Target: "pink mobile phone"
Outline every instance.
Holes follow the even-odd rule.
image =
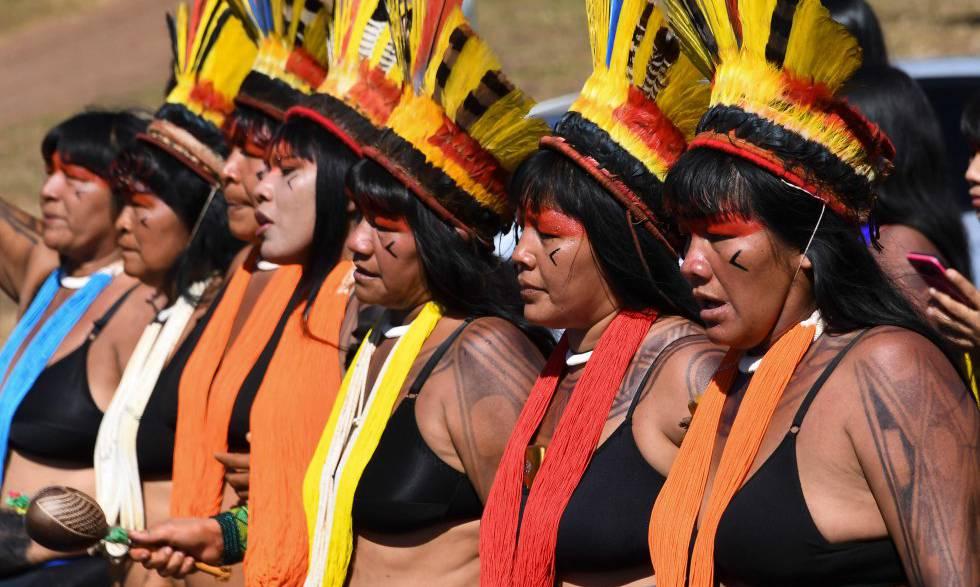
[[[946,268],[936,256],[923,253],[911,252],[907,254],[907,259],[910,264],[922,278],[927,285],[948,295],[963,304],[972,307],[972,305],[952,282],[945,275]]]

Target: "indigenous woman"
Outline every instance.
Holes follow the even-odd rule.
[[[97,498],[111,524],[136,531],[165,517],[169,504],[177,407],[177,382],[207,320],[207,312],[231,260],[243,244],[228,232],[226,208],[220,190],[225,145],[219,129],[232,96],[249,68],[233,58],[255,50],[241,25],[221,2],[196,3],[190,13],[187,5],[180,5],[173,30],[175,47],[187,48],[185,54],[175,54],[175,85],[145,133],[119,155],[113,165],[113,189],[125,199],[126,206],[118,222],[125,269],[155,291],[152,302],[159,311],[141,338],[102,423],[95,451]]]
[[[662,181],[707,105],[707,89],[667,28],[662,13],[646,0],[626,1],[615,13],[609,0],[587,2],[595,71],[571,109],[519,172],[511,188],[521,203],[522,235],[513,255],[529,321],[565,332],[529,397],[501,462],[481,525],[481,584],[494,586],[623,585],[652,577],[646,538],[649,514],[691,419],[688,404],[705,387],[722,354],[705,339],[688,285],[679,272],[675,232],[667,222],[661,204]]]
[[[41,221],[0,199],[0,287],[21,306],[20,320],[0,353],[0,446],[3,497],[29,496],[49,484],[66,484],[94,493],[92,456],[103,411],[108,405],[143,326],[151,320],[153,312],[136,280],[123,274],[115,221],[121,207],[109,188],[109,168],[114,156],[146,126],[146,121],[126,112],[92,111],[73,116],[48,132],[40,148],[49,173],[41,191]],[[63,556],[41,548],[26,536],[22,519],[10,508],[0,510],[0,584],[18,584],[35,580],[79,585],[104,584],[110,581],[106,561],[87,557],[73,559],[69,565],[53,559]]]
[[[873,249],[887,274],[893,278],[921,311],[926,312],[929,300],[928,287],[907,261],[906,255],[912,251],[937,256],[947,266],[952,267],[963,275],[970,276],[970,258],[965,231],[960,218],[959,206],[948,182],[947,153],[938,119],[926,95],[916,82],[899,69],[890,66],[868,67],[864,65],[842,90],[847,100],[887,134],[895,146],[896,154],[893,172],[878,186],[875,216],[880,228],[880,251]]]
[[[352,266],[343,249],[355,212],[344,187],[344,177],[358,159],[362,145],[378,132],[369,121],[336,98],[320,93],[285,112],[286,121],[272,140],[266,175],[256,188],[260,257],[282,265],[276,275],[295,266],[303,270],[286,319],[279,324],[280,340],[268,360],[268,368],[258,381],[250,416],[251,448],[248,505],[220,513],[214,518],[178,518],[134,537],[143,548],[133,551],[133,556],[164,575],[183,576],[193,569],[194,561],[231,563],[245,558],[244,577],[247,585],[300,585],[306,574],[309,548],[305,532],[295,532],[306,524],[301,497],[303,476],[329,414],[351,347],[356,347],[351,338],[359,307],[350,301]],[[353,42],[354,52],[365,44]],[[343,70],[331,67],[332,75]]]
[[[181,378],[171,515],[178,517],[208,517],[248,496],[248,457],[251,407],[282,333],[282,328],[303,273],[302,263],[293,262],[282,268],[259,255],[255,209],[257,184],[268,171],[265,159],[273,135],[285,119],[285,111],[314,89],[325,76],[326,47],[323,39],[328,11],[317,2],[312,3],[314,10],[305,15],[303,4],[265,2],[232,3],[259,48],[235,100],[236,109],[223,126],[232,151],[222,172],[229,204],[229,224],[236,236],[250,244],[236,260],[229,281],[209,323],[193,353]],[[241,493],[232,495],[226,480]]]
[[[472,585],[477,581],[479,520],[504,444],[543,358],[521,324],[521,307],[512,272],[492,251],[492,238],[512,220],[504,187],[511,171],[530,152],[545,129],[541,123],[525,118],[532,102],[508,82],[488,47],[473,33],[457,4],[420,1],[400,3],[388,20],[405,80],[421,80],[418,86],[408,85],[387,122],[389,128],[352,171],[347,184],[363,218],[347,241],[355,261],[355,292],[362,303],[379,304],[387,310],[360,348],[347,374],[306,478],[304,496],[312,535],[310,568],[305,585]]]
[[[980,416],[956,370],[937,345],[938,339],[881,271],[861,237],[860,227],[873,210],[875,182],[886,172],[894,152],[882,133],[833,94],[861,63],[856,41],[814,0],[790,4],[715,1],[693,4],[669,1],[668,14],[690,58],[713,80],[710,106],[687,150],[667,175],[665,197],[691,235],[682,271],[692,284],[710,340],[731,347],[697,406],[685,439],[652,513],[650,539],[658,587],[733,585],[976,585],[980,579],[976,526]]]

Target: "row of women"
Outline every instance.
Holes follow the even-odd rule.
[[[452,0],[194,1],[171,21],[175,66],[166,102],[150,120],[125,112],[85,112],[54,127],[41,145],[48,171],[38,220],[4,202],[0,229],[0,286],[21,305],[20,321],[0,353],[0,424],[4,496],[30,496],[49,484],[68,485],[90,494],[132,541],[128,559],[52,552],[29,540],[15,511],[1,512],[0,585],[212,584],[215,574],[245,585],[651,585],[975,585],[980,583],[978,515],[980,414],[942,340],[879,268],[861,231],[876,245],[875,190],[896,155],[887,137],[837,93],[862,61],[859,46],[818,1],[586,0],[594,72],[555,130],[527,115],[533,103],[501,73],[501,64]],[[517,221],[520,241],[507,261],[494,254],[495,239]]]

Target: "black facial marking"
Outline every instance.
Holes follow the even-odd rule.
[[[559,247],[549,253],[549,257],[552,263],[556,266],[557,266],[557,262],[555,260],[555,255],[562,249]]]
[[[393,240],[386,245],[384,245],[385,250],[387,250],[394,258],[398,258],[397,254],[395,254],[393,250],[394,242]]]
[[[750,270],[744,266],[737,262],[737,259],[743,250],[740,249],[730,258],[729,263],[735,267],[743,271],[747,272]]]

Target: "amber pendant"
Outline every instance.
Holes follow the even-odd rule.
[[[536,475],[542,464],[546,451],[546,447],[541,445],[531,445],[526,448],[525,453],[525,457],[523,479],[525,487],[530,490]]]

